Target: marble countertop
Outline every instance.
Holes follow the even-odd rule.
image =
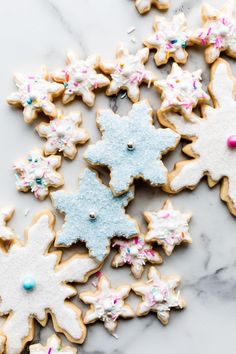
[[[146,34],[150,33],[154,15],[161,13],[154,8],[146,16],[140,16],[136,10],[132,0],[8,0],[1,4],[0,18],[1,68],[0,112],[1,119],[0,140],[1,153],[0,162],[0,204],[16,206],[16,211],[10,225],[14,227],[18,236],[23,237],[23,231],[30,223],[34,213],[48,207],[52,208],[48,199],[43,202],[36,201],[31,194],[17,193],[14,184],[14,178],[11,168],[13,161],[25,156],[33,147],[42,147],[42,142],[32,127],[23,123],[22,112],[6,105],[5,99],[14,89],[12,74],[17,71],[26,73],[36,71],[41,64],[46,64],[49,70],[64,66],[66,50],[71,49],[76,50],[81,58],[93,53],[99,53],[103,58],[113,59],[117,43],[122,42],[133,51],[139,48]],[[187,247],[179,247],[169,258],[165,256],[163,265],[158,268],[164,274],[179,273],[182,278],[181,291],[188,305],[184,311],[172,312],[169,325],[164,328],[152,313],[146,317],[126,321],[120,320],[117,332],[120,339],[108,335],[101,323],[89,326],[87,340],[79,349],[79,354],[154,354],[161,352],[168,354],[228,353],[233,354],[235,350],[236,305],[236,219],[231,216],[226,206],[219,198],[219,185],[210,191],[203,179],[194,192],[187,191],[171,197],[174,206],[183,211],[191,211],[193,215],[190,229],[194,244]],[[90,132],[92,144],[101,137],[95,123],[96,108],[110,108],[123,115],[132,107],[128,98],[107,98],[102,90],[97,96],[96,105],[93,109],[89,109],[79,100],[63,108],[65,113],[78,109],[82,111],[84,117],[82,126]],[[143,210],[154,210],[160,208],[168,196],[159,189],[154,189],[139,181],[136,185],[136,197],[128,209],[129,213],[138,220],[144,232],[146,227],[142,214]],[[191,29],[200,24],[200,11],[201,1],[187,0],[171,0],[171,9],[163,15],[170,19],[174,13],[185,11]],[[87,146],[80,147],[76,160],[72,162],[64,160],[61,170],[65,178],[65,189],[76,190],[78,183],[78,176],[85,165],[82,156]],[[204,62],[203,51],[194,47],[188,49],[189,59],[186,67],[190,69],[203,69],[204,86],[209,82],[209,69]],[[113,285],[134,282],[128,268],[110,269],[111,255],[101,271],[111,276]],[[160,103],[159,94],[154,90],[143,87],[141,97],[149,100],[154,110],[158,108]],[[158,69],[153,65],[153,53],[147,66],[155,71],[159,78],[165,77],[170,70],[170,64]],[[35,339],[45,341],[52,328],[50,321],[45,329],[37,328]],[[180,147],[173,153],[168,155],[165,160],[170,170],[181,155]],[[133,294],[129,302],[135,307],[138,300]],[[213,5],[220,5],[222,0],[208,0]],[[229,60],[236,75],[236,62]],[[136,30],[131,34],[127,33],[128,29],[134,26]],[[59,216],[57,228],[63,220]],[[92,287],[88,283],[83,289]],[[25,215],[27,208],[30,212]],[[135,43],[130,39],[135,38]]]

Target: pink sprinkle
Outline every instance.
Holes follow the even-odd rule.
[[[30,93],[30,84],[28,84],[27,87],[27,92]]]
[[[76,82],[75,82],[72,84],[76,87],[78,87],[78,83]]]
[[[36,78],[33,76],[30,76],[27,78],[32,80]]]
[[[99,271],[95,273],[95,275],[98,279],[102,274],[102,272]]]
[[[225,18],[223,18],[222,21],[222,22],[225,26],[227,24]]]
[[[88,71],[86,67],[85,67],[81,69],[82,74],[83,73],[87,73],[87,71]]]
[[[202,45],[206,45],[206,39],[202,39],[201,41]]]
[[[167,43],[166,47],[167,51],[168,49],[172,49],[173,47],[171,43]]]
[[[219,37],[217,37],[215,41],[215,47],[218,49],[221,47],[222,39]]]
[[[138,242],[138,237],[135,237],[134,240],[134,242],[137,246]]]
[[[207,36],[209,36],[211,32],[211,28],[210,26],[207,32]]]
[[[131,84],[133,84],[137,79],[137,75],[133,75],[130,79]]]
[[[94,89],[97,89],[98,87],[98,83],[95,81],[93,84]]]
[[[203,34],[203,32],[202,32],[198,35],[198,39],[199,37],[200,39]]]
[[[48,354],[50,354],[52,350],[51,346],[48,351]]]
[[[164,217],[162,218],[168,218],[170,215],[168,212],[162,216]]]

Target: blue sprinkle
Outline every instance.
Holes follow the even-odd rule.
[[[23,289],[27,291],[31,291],[34,290],[35,286],[36,288],[36,283],[33,277],[29,276],[28,276],[24,278],[22,285]]]
[[[172,45],[173,44],[174,44],[178,42],[178,41],[179,40],[175,39],[170,41]]]
[[[68,82],[64,83],[64,87],[68,87],[68,83],[66,83]]]
[[[28,97],[27,102],[29,105],[33,103],[31,102],[33,102],[31,98],[29,98]]]

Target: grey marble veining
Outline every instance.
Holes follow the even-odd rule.
[[[171,0],[171,7],[169,11],[162,13],[153,8],[148,15],[140,16],[134,6],[134,0],[10,0],[2,2],[0,14],[1,71],[0,110],[1,121],[0,138],[1,155],[0,160],[0,205],[15,205],[16,213],[11,223],[19,237],[23,237],[23,231],[29,224],[34,213],[48,207],[52,208],[49,200],[39,203],[30,194],[16,193],[11,167],[13,162],[20,157],[25,156],[32,148],[41,146],[42,142],[32,127],[23,123],[22,112],[7,106],[4,99],[15,89],[12,80],[12,74],[16,71],[28,72],[36,70],[42,64],[46,64],[50,71],[64,66],[65,54],[68,49],[76,50],[81,57],[97,52],[104,59],[113,59],[118,42],[124,42],[133,52],[141,47],[144,37],[150,33],[154,16],[160,14],[170,19],[172,15],[181,11],[185,11],[191,30],[200,24],[200,8],[202,1],[190,0]],[[161,352],[168,354],[205,354],[235,353],[236,301],[236,219],[230,215],[225,205],[219,198],[219,184],[211,191],[206,184],[204,179],[193,192],[185,191],[171,197],[175,207],[193,213],[190,230],[193,238],[193,244],[186,247],[180,247],[174,251],[171,257],[164,256],[164,263],[159,268],[163,274],[179,273],[182,278],[181,291],[188,304],[187,310],[172,312],[169,325],[164,328],[153,314],[143,318],[138,318],[128,321],[120,320],[118,328],[118,340],[108,335],[102,324],[89,326],[87,340],[79,349],[79,354],[154,354]],[[126,114],[132,105],[127,98],[115,97],[107,98],[102,89],[97,96],[96,106],[89,110],[79,99],[62,109],[67,113],[78,108],[83,114],[83,127],[89,131],[92,143],[100,138],[100,134],[96,127],[95,118],[97,108],[111,108],[119,114]],[[153,189],[143,182],[136,182],[136,196],[127,211],[140,222],[141,230],[145,233],[146,227],[142,214],[143,210],[154,210],[160,208],[168,195],[157,189]],[[79,150],[76,160],[72,162],[64,160],[61,170],[65,177],[65,189],[74,190],[78,187],[78,177],[85,164],[82,157],[87,146],[82,146]],[[188,48],[189,60],[185,67],[191,70],[203,69],[203,79],[205,88],[209,80],[209,69],[204,60],[202,49],[194,47]],[[111,276],[114,285],[134,282],[128,268],[110,269],[111,255],[106,262],[102,271]],[[153,89],[142,88],[142,97],[149,100],[154,110],[158,108],[160,101],[159,94]],[[34,342],[40,341],[45,342],[48,335],[52,333],[51,321],[44,330],[37,324]],[[161,78],[165,77],[170,70],[170,63],[158,70],[154,65],[152,52],[148,65]],[[180,147],[166,157],[165,162],[170,170],[181,156]],[[132,294],[129,301],[134,308],[137,306],[138,298]],[[208,0],[213,5],[220,5],[224,0]],[[91,282],[83,286],[78,286],[78,290],[91,288]],[[135,32],[128,36],[127,30],[135,25]],[[236,62],[228,58],[234,70],[236,75]],[[58,214],[57,228],[61,226],[62,219]],[[30,213],[24,217],[25,208],[30,208]],[[82,309],[86,307],[75,299]],[[135,37],[136,43],[131,42],[131,37]],[[103,177],[107,181],[107,176],[103,170]],[[27,347],[24,353],[28,353]]]

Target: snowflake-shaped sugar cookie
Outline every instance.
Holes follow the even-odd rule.
[[[149,48],[143,48],[138,50],[136,54],[130,54],[128,50],[122,44],[117,48],[116,55],[116,62],[108,62],[102,61],[100,64],[101,69],[107,74],[110,74],[112,80],[106,92],[108,96],[116,94],[121,90],[127,90],[127,94],[131,101],[135,102],[139,101],[140,93],[139,87],[143,82],[148,83],[149,87],[156,78],[152,72],[146,69],[144,65],[147,61],[149,57]]]
[[[161,277],[160,272],[153,267],[151,267],[148,274],[148,282],[140,282],[132,285],[132,290],[138,295],[142,297],[142,300],[139,304],[137,311],[137,316],[142,316],[146,315],[151,311],[156,313],[158,318],[161,322],[164,325],[168,324],[170,315],[171,308],[182,309],[186,306],[185,302],[182,298],[179,291],[176,290],[180,283],[180,278],[178,275],[166,276]]]
[[[161,121],[164,125],[173,127],[186,139],[192,141],[192,143],[184,147],[183,151],[193,159],[177,163],[176,167],[169,177],[169,187],[172,192],[177,192],[185,188],[194,189],[203,176],[207,174],[209,187],[213,187],[222,179],[221,194],[221,198],[226,201],[231,212],[236,216],[236,177],[235,173],[236,157],[236,118],[235,114],[236,108],[235,94],[236,90],[235,78],[232,75],[231,69],[228,63],[222,59],[218,59],[213,65],[211,69],[211,81],[209,87],[209,91],[213,99],[214,107],[203,105],[202,109],[203,119],[193,113],[190,121],[186,121],[180,116],[173,113],[168,113],[163,116]]]
[[[156,129],[153,124],[152,114],[152,110],[149,104],[144,100],[134,104],[128,116],[121,117],[110,110],[100,111],[97,120],[98,126],[102,133],[102,140],[93,145],[89,146],[85,153],[85,157],[88,162],[94,165],[106,165],[111,171],[111,177],[110,186],[115,196],[119,195],[127,191],[135,178],[142,178],[147,181],[153,186],[160,186],[165,184],[167,180],[167,170],[160,159],[162,155],[175,148],[179,140],[179,136],[170,129]]]
[[[85,324],[95,323],[98,319],[103,322],[106,329],[112,334],[114,334],[118,324],[118,318],[121,317],[126,318],[130,318],[134,317],[134,312],[131,307],[127,304],[125,304],[125,300],[128,296],[132,287],[128,285],[123,285],[118,288],[112,288],[109,280],[103,274],[99,279],[96,292],[89,291],[80,293],[80,299],[87,304],[91,305],[89,310],[85,314],[83,320]]]
[[[32,354],[76,354],[77,352],[76,348],[68,347],[70,346],[62,347],[61,344],[61,340],[57,335],[53,334],[53,335],[49,337],[45,346],[44,346],[40,344],[34,344],[29,347],[29,353]]]
[[[90,107],[94,106],[95,100],[95,95],[93,91],[97,89],[109,85],[109,79],[105,76],[101,74],[97,73],[96,69],[99,67],[100,58],[96,55],[89,56],[86,60],[79,60],[75,53],[70,50],[67,54],[67,63],[66,67],[56,72],[52,75],[53,79],[58,82],[63,83],[65,88],[62,100],[65,105],[73,100],[74,100],[76,96],[81,96],[84,103]]]
[[[81,318],[81,311],[68,299],[77,294],[75,289],[70,283],[75,282],[82,283],[86,281],[91,273],[97,271],[99,264],[89,257],[85,255],[77,255],[68,259],[67,261],[61,262],[61,252],[49,252],[49,249],[54,240],[55,235],[53,230],[54,220],[53,214],[48,211],[44,211],[35,217],[33,225],[28,230],[26,241],[22,245],[17,239],[7,253],[0,252],[0,262],[1,266],[0,281],[0,295],[1,299],[0,310],[1,316],[8,316],[1,329],[2,333],[7,339],[6,350],[6,354],[17,354],[21,353],[26,343],[32,339],[34,333],[35,319],[43,326],[47,324],[48,314],[50,314],[55,330],[62,332],[70,341],[77,343],[82,343],[86,335],[86,329]]]
[[[161,92],[161,97],[163,101],[160,108],[159,114],[164,111],[173,110],[181,113],[185,118],[189,119],[191,115],[193,108],[197,106],[197,104],[207,102],[210,98],[209,96],[202,88],[201,80],[202,70],[198,70],[194,72],[190,72],[181,68],[177,63],[173,63],[171,73],[167,77],[167,79],[163,80],[155,81],[154,84]]]
[[[64,184],[64,180],[61,174],[60,174],[55,170],[60,167],[61,163],[61,157],[56,155],[54,156],[44,157],[39,150],[34,150],[28,155],[27,159],[23,159],[19,160],[13,165],[13,169],[15,173],[16,181],[16,186],[17,190],[24,192],[31,191],[37,199],[41,200],[45,199],[49,192],[50,187],[58,188]]]
[[[88,133],[83,129],[78,127],[82,121],[82,115],[80,112],[76,113],[72,113],[67,116],[63,116],[62,112],[58,111],[56,118],[52,120],[48,123],[42,122],[35,128],[40,136],[47,139],[47,141],[44,146],[44,153],[47,155],[55,154],[62,151],[64,156],[70,159],[74,159],[76,155],[77,151],[76,144],[84,144],[88,141],[89,137]]]
[[[7,222],[11,219],[14,212],[14,208],[6,207],[0,209],[0,239],[3,241],[10,241],[14,238],[14,234],[12,229],[8,227],[7,226]],[[1,354],[1,350],[0,352]]]
[[[184,214],[179,211],[174,209],[171,202],[168,199],[164,204],[162,209],[156,212],[144,212],[144,216],[148,223],[148,228],[149,230],[146,236],[146,241],[150,242],[157,241],[158,245],[162,246],[166,254],[166,255],[170,256],[176,246],[182,243],[191,243],[192,240],[189,234],[189,222],[192,215],[189,213]]]
[[[135,5],[138,10],[140,14],[143,14],[149,11],[150,11],[152,5],[154,5],[160,10],[165,10],[169,8],[169,0],[135,0]]]
[[[227,0],[223,6],[219,9],[207,4],[203,4],[202,9],[202,15],[203,27],[194,31],[194,32],[191,38],[191,42],[207,47],[205,51],[205,57],[208,64],[212,63],[219,57],[221,52],[225,51],[227,55],[236,58],[236,19],[235,15],[236,9],[236,5],[235,0]]]
[[[153,27],[154,33],[148,36],[144,43],[148,48],[152,48],[157,50],[157,51],[154,57],[156,65],[159,66],[167,63],[171,56],[175,62],[183,64],[187,61],[188,54],[185,49],[187,45],[191,45],[189,40],[190,36],[187,27],[186,17],[183,13],[179,13],[173,17],[172,22],[168,22],[164,17],[157,16],[154,21]]]
[[[141,235],[129,240],[116,240],[113,246],[118,246],[118,252],[115,256],[112,262],[112,266],[117,268],[126,264],[131,266],[131,271],[136,278],[140,278],[144,270],[144,267],[147,261],[154,264],[162,264],[162,259],[160,255],[157,251],[154,251],[152,245],[148,244],[144,236]]]
[[[26,123],[31,123],[37,118],[37,114],[42,111],[45,114],[51,117],[55,117],[57,113],[56,106],[52,102],[53,98],[59,96],[63,91],[65,87],[61,84],[57,83],[48,81],[48,74],[46,69],[44,66],[40,68],[40,72],[36,74],[26,75],[20,74],[16,74],[14,78],[18,91],[13,93],[7,98],[7,102],[12,105],[17,106],[23,106],[23,113],[24,119]]]
[[[106,257],[110,249],[110,241],[114,236],[129,238],[138,234],[139,230],[137,223],[126,214],[124,209],[133,197],[133,192],[131,191],[119,197],[114,197],[110,189],[101,182],[95,172],[89,169],[85,169],[80,180],[80,187],[79,192],[72,194],[68,194],[64,191],[58,191],[50,194],[54,205],[59,211],[65,213],[65,222],[60,232],[58,233],[56,242],[57,246],[63,246],[67,247],[80,240],[85,242],[90,254],[98,260],[101,261]]]

